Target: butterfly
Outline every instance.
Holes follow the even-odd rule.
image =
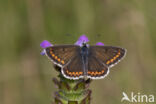
[[[44,49],[45,53],[53,62],[55,64],[61,67],[61,71],[62,75],[66,78],[75,80],[76,79],[83,78],[87,78],[85,77],[92,79],[99,79],[103,78],[108,75],[109,71],[109,68],[113,66],[119,62],[124,57],[126,53],[126,49],[118,47],[110,46],[102,46],[94,45],[89,46],[89,45],[84,43],[82,46],[74,45],[59,45],[51,46]]]

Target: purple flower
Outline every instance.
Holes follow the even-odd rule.
[[[43,48],[46,48],[52,46],[52,45],[49,41],[45,40],[39,45]]]
[[[104,43],[100,42],[97,42],[96,45],[103,46],[104,46]]]
[[[42,48],[46,48],[52,46],[52,45],[49,41],[45,40],[43,42],[42,41],[40,45]],[[39,54],[44,55],[45,55],[45,50],[44,50]]]
[[[45,50],[44,50],[39,54],[44,55],[45,55]]]
[[[89,40],[87,36],[85,35],[81,35],[75,44],[76,45],[82,46],[84,42],[85,43],[89,42]]]

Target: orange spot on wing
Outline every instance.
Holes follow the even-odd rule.
[[[113,59],[109,60],[112,62],[115,60]]]
[[[70,75],[73,75],[71,74],[73,73],[69,72]]]
[[[120,55],[121,54],[119,50],[118,55]]]
[[[84,74],[82,73],[84,72],[79,72],[80,75]]]
[[[120,55],[116,55],[117,59],[119,56]]]
[[[56,59],[59,57],[55,56],[55,60]]]
[[[59,63],[60,62],[60,58],[58,58]]]
[[[110,62],[111,61],[107,61],[106,64],[109,64]]]
[[[53,57],[56,55],[52,54],[52,58]]]
[[[114,60],[118,57],[114,57],[113,60]]]
[[[67,74],[72,75],[72,73],[67,70],[67,72],[66,70]]]
[[[98,74],[97,70],[95,73],[96,74]]]
[[[61,63],[64,64],[64,61],[62,59]]]
[[[93,75],[94,75],[94,72],[90,73]]]

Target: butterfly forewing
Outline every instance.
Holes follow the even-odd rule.
[[[54,46],[52,46],[45,49],[46,51],[46,55],[56,64],[62,67],[63,66],[69,62],[73,57],[75,57],[77,52],[80,51],[80,47],[75,45],[57,45],[59,46],[56,45]]]
[[[115,64],[121,60],[125,54],[125,49],[117,47],[109,46],[90,46],[90,48],[89,49],[92,54],[94,54],[95,57],[109,67],[113,66]]]

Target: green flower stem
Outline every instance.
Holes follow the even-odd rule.
[[[90,79],[85,80],[85,79],[72,80],[68,79],[67,79],[60,73],[59,77],[58,75],[59,80],[55,78],[53,78],[53,82],[58,86],[58,90],[59,91],[55,92],[54,96],[55,94],[55,103],[53,104],[90,104],[91,94],[91,90],[88,88],[91,81],[90,80]]]

